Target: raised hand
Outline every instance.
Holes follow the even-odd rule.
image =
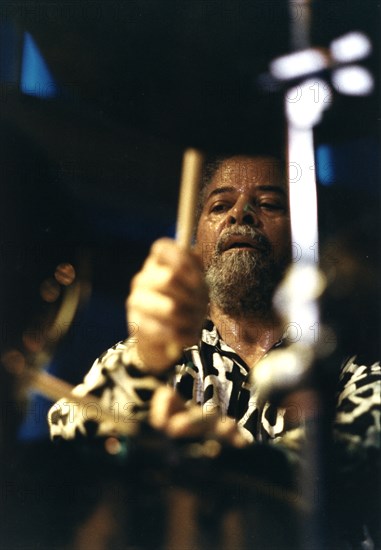
[[[181,354],[183,348],[198,342],[203,321],[206,313],[208,301],[208,293],[200,258],[193,252],[185,251],[174,241],[164,237],[153,244],[150,253],[141,270],[132,280],[131,291],[126,303],[128,321],[137,324],[136,347],[138,359],[147,370],[154,372],[161,372],[167,369]]]

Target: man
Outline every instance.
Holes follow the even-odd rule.
[[[242,446],[253,441],[281,440],[287,430],[302,420],[303,407],[298,403],[298,416],[288,425],[287,411],[270,403],[260,404],[256,389],[249,381],[249,373],[271,349],[280,345],[284,330],[272,305],[273,294],[291,259],[290,224],[285,176],[281,161],[269,155],[252,157],[242,155],[218,160],[207,165],[206,178],[201,192],[195,246],[191,252],[184,251],[171,239],[161,239],[154,243],[141,271],[134,277],[126,304],[128,322],[136,327],[134,335],[110,349],[97,360],[75,393],[81,397],[89,393],[100,398],[104,409],[113,414],[116,426],[100,413],[95,425],[80,408],[61,399],[49,412],[49,421],[52,438],[59,437],[69,439],[78,434],[106,435],[117,431],[117,423],[136,420],[149,415],[151,424],[173,437],[200,436],[211,432],[236,446]],[[355,420],[339,411],[349,411],[354,403],[363,403],[357,365],[349,361],[340,374],[345,382],[344,395],[339,397],[338,417],[346,424]],[[362,409],[365,415],[355,416],[359,424],[376,427],[380,413],[375,411],[379,400],[376,390]],[[379,384],[380,367],[374,366],[367,368],[366,382],[370,384]]]
[[[242,156],[219,159],[206,167],[207,178],[201,192],[195,246],[191,252],[184,251],[171,239],[161,239],[154,243],[143,267],[133,280],[127,303],[127,318],[137,329],[130,339],[115,346],[97,360],[75,393],[80,397],[90,393],[100,398],[103,408],[114,415],[114,423],[100,413],[96,421],[89,419],[80,408],[61,399],[49,412],[51,437],[70,439],[76,436],[118,434],[118,422],[134,422],[141,418],[149,419],[152,426],[173,438],[213,436],[239,448],[255,442],[276,443],[293,453],[294,435],[301,436],[305,408],[311,413],[311,403],[306,408],[298,397],[291,409],[258,399],[257,389],[250,381],[250,373],[266,354],[282,344],[283,327],[272,305],[273,294],[291,259],[290,224],[286,183],[281,162],[272,156]],[[337,463],[343,463],[344,482],[339,475],[341,491],[347,480],[360,479],[359,484],[348,483],[345,504],[357,496],[361,485],[362,494],[368,494],[377,453],[380,445],[380,364],[358,366],[352,358],[340,371],[334,429],[337,446]],[[362,506],[355,514],[360,526],[355,538],[362,540],[361,524]],[[349,512],[340,499],[344,526]]]
[[[264,355],[281,340],[283,331],[272,305],[273,293],[291,259],[290,230],[286,182],[280,161],[270,156],[249,157],[236,156],[213,163],[211,177],[202,191],[195,248],[192,252],[184,252],[171,239],[161,239],[154,244],[140,273],[133,279],[127,305],[128,320],[136,325],[137,331],[128,342],[119,344],[95,362],[83,385],[78,386],[76,393],[100,395],[106,408],[117,405],[133,414],[146,409],[154,390],[160,387],[151,404],[151,423],[173,436],[200,435],[212,428],[235,445],[242,445],[258,437],[272,438],[282,433],[284,410],[277,411],[268,405],[259,413],[256,407],[256,397],[247,381],[249,372]],[[52,436],[73,437],[77,430],[85,435],[88,425],[93,433],[95,428],[79,412],[75,415],[68,404],[60,401],[51,411],[49,416]],[[173,376],[176,363],[176,395],[162,384]],[[101,435],[113,431],[113,426],[100,422],[96,432]],[[204,407],[190,409],[183,404],[188,401]],[[170,350],[178,350],[178,357],[171,357]],[[181,350],[187,348],[182,358]]]

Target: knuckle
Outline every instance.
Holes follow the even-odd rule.
[[[172,239],[164,237],[159,239],[155,241],[151,247],[150,252],[150,257],[154,257],[156,261],[156,259],[162,260],[166,260],[166,255],[172,251],[176,244]]]
[[[176,316],[179,312],[179,305],[176,300],[170,298],[170,299],[167,300],[166,307],[166,312],[168,316],[172,317]]]
[[[163,274],[163,285],[166,287],[172,287],[176,282],[177,281],[178,275],[175,269],[172,268],[168,268]]]
[[[133,276],[133,277],[131,280],[130,286],[131,292],[135,291],[140,285],[141,284],[142,276],[142,272],[140,272]]]
[[[130,293],[130,294],[127,298],[125,303],[128,310],[134,309],[135,305],[134,293]]]
[[[131,291],[135,288],[137,283],[137,279],[138,275],[137,274],[135,275],[131,278],[130,285],[130,291]]]

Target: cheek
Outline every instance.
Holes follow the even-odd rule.
[[[284,225],[278,233],[277,231],[273,241],[274,245],[274,251],[276,259],[280,259],[289,258],[291,254],[291,235],[290,228],[288,224],[284,224]]]
[[[204,268],[208,267],[212,256],[215,250],[216,243],[218,239],[218,228],[210,222],[206,221],[201,224],[197,233],[197,240],[195,249],[200,256],[201,256]]]

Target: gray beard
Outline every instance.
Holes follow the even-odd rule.
[[[256,234],[254,229],[246,226],[240,226],[236,228],[225,231],[223,236],[219,240],[209,265],[206,270],[206,280],[209,286],[209,294],[211,302],[220,308],[225,314],[236,315],[258,314],[263,315],[269,314],[272,308],[272,300],[274,292],[282,277],[284,270],[277,266],[273,259],[271,244],[263,236],[258,240],[265,249],[261,250],[234,250],[223,252],[223,243],[228,236],[234,234],[249,235],[252,230],[251,236]]]

